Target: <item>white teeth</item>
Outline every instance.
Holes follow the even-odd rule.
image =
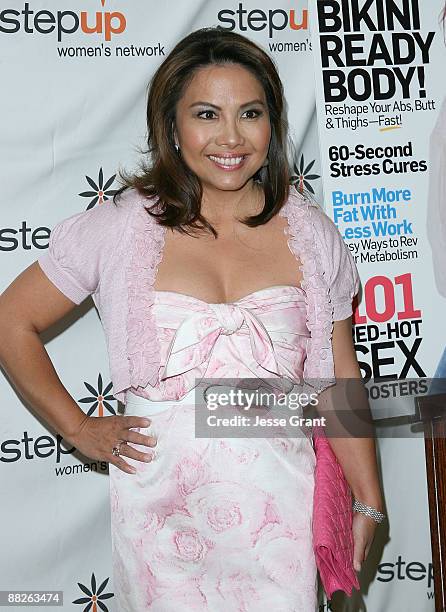
[[[211,156],[209,156],[209,158],[218,163],[222,165],[231,166],[240,164],[244,157],[228,158],[222,158]]]

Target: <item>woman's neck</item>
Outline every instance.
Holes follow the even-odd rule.
[[[264,203],[264,195],[263,188],[253,181],[247,183],[242,189],[235,191],[227,191],[216,189],[212,190],[203,187],[203,195],[201,207],[201,213],[214,227],[219,228],[230,227],[238,223],[241,218],[259,213],[263,209]]]

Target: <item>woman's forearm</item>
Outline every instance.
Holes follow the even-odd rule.
[[[330,387],[319,396],[318,415],[325,417],[325,432],[329,439],[330,444],[341,466],[355,498],[364,503],[382,511],[383,503],[382,495],[378,472],[375,436],[375,430],[368,400],[362,379],[339,379],[334,386]]]
[[[11,324],[7,330],[3,324],[0,330],[1,339],[0,346],[0,363],[14,386],[19,393],[42,418],[60,434],[67,437],[78,432],[86,416],[62,384],[56,372],[38,333],[32,330]]]
[[[383,512],[383,502],[377,467],[376,454],[376,447],[375,440],[371,438],[336,438],[332,437],[329,441],[336,456],[342,468],[346,478],[352,490],[353,496],[360,501]]]

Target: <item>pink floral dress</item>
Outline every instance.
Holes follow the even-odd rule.
[[[114,590],[119,612],[202,612],[315,612],[317,604],[317,577],[311,531],[315,459],[311,437],[306,435],[287,437],[196,437],[194,391],[202,378],[253,378],[292,382],[291,387],[301,383],[309,333],[306,323],[306,294],[301,287],[277,285],[250,294],[230,304],[209,304],[197,298],[171,291],[155,291],[154,313],[161,347],[161,362],[157,385],[145,387],[140,394],[129,393],[125,414],[151,417],[151,426],[136,430],[157,436],[154,461],[147,463],[124,458],[137,469],[137,474],[127,474],[110,463],[110,479]],[[151,453],[151,448],[133,444],[139,450]]]

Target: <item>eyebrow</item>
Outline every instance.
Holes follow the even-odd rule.
[[[218,110],[222,110],[221,107],[211,103],[203,101],[197,101],[189,106],[189,108],[192,108],[196,106],[209,106],[214,108]],[[244,108],[251,105],[258,104],[264,107],[265,107],[265,105],[263,101],[259,99],[255,99],[240,106],[242,107],[239,108]]]

